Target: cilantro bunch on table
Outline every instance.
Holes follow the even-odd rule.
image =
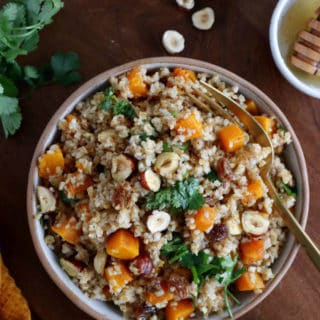
[[[166,188],[162,189],[155,193],[149,195],[146,200],[146,206],[147,210],[162,209],[166,208],[173,209],[169,212],[174,213],[183,210],[195,210],[199,209],[204,205],[205,201],[203,196],[199,191],[199,183],[197,179],[191,177],[184,181],[177,181],[173,186]]]
[[[191,252],[188,247],[179,236],[175,235],[171,241],[170,241],[162,247],[161,252],[162,256],[166,258],[169,264],[177,262],[182,266],[189,269],[192,273],[193,277],[193,282],[197,285],[199,290],[200,290],[207,279],[214,278],[223,285],[224,299],[229,316],[232,317],[232,313],[229,298],[233,299],[237,303],[239,303],[238,299],[235,297],[229,289],[229,286],[239,278],[244,272],[244,268],[236,269],[236,267],[238,260],[238,256],[232,259],[231,256],[221,257],[213,256],[202,251],[197,254],[197,255]]]
[[[125,116],[127,118],[132,120],[136,117],[136,113],[131,103],[128,101],[121,99],[120,99],[116,96],[113,88],[112,87],[108,87],[104,92],[104,99],[100,105],[100,106],[103,110],[107,111],[111,110],[114,115],[118,115],[121,114]]]
[[[10,1],[0,9],[0,116],[5,136],[13,135],[19,129],[22,120],[22,116],[18,98],[19,94],[18,87],[23,86],[28,88],[32,88],[54,82],[58,82],[67,85],[80,81],[80,75],[77,70],[80,65],[78,56],[74,53],[59,53],[52,56],[50,62],[39,67],[28,65],[21,65],[15,60],[22,55],[26,55],[37,48],[39,40],[39,31],[52,22],[53,16],[59,12],[63,6],[62,0],[17,0]]]

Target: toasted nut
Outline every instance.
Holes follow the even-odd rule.
[[[82,268],[78,265],[70,261],[63,258],[60,259],[60,264],[61,266],[70,277],[75,277],[77,276],[80,271],[81,273]]]
[[[212,8],[208,7],[205,8],[196,12],[192,15],[192,21],[195,28],[202,30],[209,30],[212,26],[214,22],[215,18],[214,12]]]
[[[126,180],[132,173],[134,169],[135,165],[134,160],[123,154],[119,154],[121,155],[114,156],[112,159],[112,163],[111,174],[114,180],[118,181],[118,182]]]
[[[240,220],[239,215],[235,216],[232,216],[228,218],[225,222],[228,228],[230,234],[233,235],[237,235],[241,234],[242,230]]]
[[[195,5],[195,1],[193,0],[176,0],[176,2],[178,5],[180,7],[184,9],[189,10],[193,9],[194,5]]]
[[[55,211],[56,207],[56,200],[53,194],[49,189],[42,186],[38,186],[37,189],[37,193],[40,205],[41,213],[45,213]]]
[[[146,189],[151,191],[156,192],[160,189],[161,184],[161,180],[158,174],[157,174],[150,169],[149,169],[140,174],[140,181],[142,186]]]
[[[261,213],[257,211],[244,211],[242,215],[242,224],[243,230],[247,233],[252,235],[257,236],[265,234],[268,230],[269,226],[270,223],[268,218],[267,215]]]
[[[167,212],[163,211],[154,210],[151,215],[148,216],[147,223],[147,227],[151,233],[160,232],[166,230],[169,225],[171,218],[169,214]]]
[[[179,155],[173,152],[164,152],[159,155],[156,160],[154,168],[156,172],[160,174],[162,176],[166,176],[176,171],[179,165],[179,161],[180,159]]]
[[[98,274],[103,275],[105,267],[107,260],[107,255],[105,251],[106,250],[102,250],[98,251],[94,258],[93,262],[94,268]]]
[[[163,35],[162,39],[162,43],[167,52],[171,54],[179,53],[183,51],[185,46],[185,40],[182,34],[174,30],[167,30]]]

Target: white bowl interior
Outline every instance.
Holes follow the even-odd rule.
[[[109,319],[118,320],[123,319],[121,314],[115,306],[94,300],[87,297],[70,279],[60,266],[57,257],[47,246],[44,241],[44,231],[39,220],[32,218],[32,214],[37,212],[37,202],[35,194],[35,188],[39,183],[39,179],[36,166],[29,177],[33,186],[33,192],[29,196],[33,213],[29,211],[29,222],[32,226],[35,233],[32,233],[32,238],[37,250],[38,255],[42,254],[46,258],[41,261],[47,271],[57,284],[64,292],[68,291],[69,298],[82,309],[97,319]],[[297,154],[300,149],[300,144],[293,144],[286,148],[285,155],[286,164],[294,174],[299,189],[298,192],[297,203],[295,211],[297,217],[300,218],[308,203],[308,177],[303,176],[300,168],[305,166],[304,159],[298,159]],[[284,269],[283,275],[292,262],[297,251],[297,247],[293,236],[289,234],[288,239],[283,248],[280,256],[274,264],[273,269],[275,274]],[[253,92],[244,86],[240,87],[240,91],[247,97],[256,101],[264,112],[268,114],[275,114],[278,119],[287,127],[291,128],[286,119],[280,110],[276,110],[276,114],[266,100],[269,99],[259,91]],[[75,99],[71,98],[78,95],[76,91],[67,101],[62,107],[65,107],[62,117],[64,117],[73,110],[76,104],[102,87],[105,86],[108,80],[102,74],[97,76],[100,81],[92,86]],[[264,294],[256,295],[250,293],[240,294],[241,305],[234,308],[234,311],[238,317],[244,313],[243,308],[253,301],[253,306],[259,303],[267,294],[268,288]],[[190,65],[175,63],[170,62],[162,63],[155,63],[144,65],[149,70],[156,69],[162,66],[172,67],[177,66],[185,67],[202,72],[209,72],[208,68],[193,67],[190,60]],[[55,139],[57,132],[56,123],[49,135],[41,138],[38,144],[43,143],[42,150],[39,150],[39,154],[34,154],[34,159],[37,159]],[[231,74],[233,79],[221,76],[221,79],[232,85],[238,85],[237,76]],[[211,316],[211,320],[223,319],[227,313]],[[290,262],[286,261],[291,252],[294,251]],[[131,64],[126,70],[122,70],[121,73],[131,68]],[[305,226],[306,218],[301,223]],[[272,280],[267,287],[272,287]],[[47,125],[49,126],[54,119]]]
[[[290,64],[290,54],[298,33],[307,27],[308,21],[315,16],[316,9],[320,6],[319,1],[315,0],[280,0],[274,10],[271,21],[269,33],[271,50],[275,62],[282,75],[295,87],[299,90],[307,94],[316,98],[320,98],[320,77],[309,75]]]

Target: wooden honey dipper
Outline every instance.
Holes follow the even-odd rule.
[[[291,63],[298,68],[308,73],[313,75],[320,76],[320,8],[316,11],[317,19],[311,19],[308,25],[310,29],[309,31],[304,30],[299,33],[298,38],[294,44],[293,53],[291,57]]]

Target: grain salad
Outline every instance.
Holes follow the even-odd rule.
[[[225,93],[254,115],[270,136],[275,152],[275,159],[271,175],[285,205],[293,210],[296,199],[294,178],[283,161],[282,153],[286,145],[291,143],[290,135],[273,116],[262,114],[254,101],[246,99],[236,86],[229,86],[217,76],[181,68],[162,68],[149,72],[141,65],[122,75],[110,78],[107,86],[79,103],[72,112],[59,122],[59,137],[38,160],[38,173],[41,179],[37,191],[39,216],[45,230],[45,242],[57,255],[61,266],[77,286],[90,298],[112,302],[120,308],[126,318],[181,320],[191,318],[197,319],[227,310],[232,318],[232,307],[238,303],[237,293],[245,291],[262,292],[267,282],[273,278],[272,265],[277,258],[286,239],[286,232],[283,220],[273,207],[273,202],[261,177],[260,170],[271,150],[256,143],[245,129],[209,111],[199,110],[184,93],[196,88],[205,91],[198,80],[204,80]]]

